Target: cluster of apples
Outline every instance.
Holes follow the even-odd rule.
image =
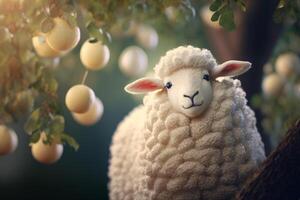
[[[67,21],[60,17],[52,18],[53,24],[54,22],[52,29],[45,33],[39,31],[32,39],[32,43],[34,48],[36,52],[40,57],[47,58],[52,58],[56,57],[61,56],[72,50],[78,43],[80,39],[80,31],[79,27],[75,26],[71,26]],[[54,163],[59,160],[62,155],[63,151],[63,146],[59,139],[53,138],[54,141],[50,144],[45,144],[44,141],[46,138],[46,133],[42,132],[40,135],[39,141],[30,145],[32,154],[35,159],[40,162],[46,164],[50,164]],[[4,125],[0,125],[0,155],[6,155],[14,152],[17,147],[18,143],[18,138],[14,130]]]
[[[46,136],[45,133],[41,133],[41,137],[37,143],[31,144],[31,151],[34,158],[38,161],[44,164],[50,164],[54,163],[58,160],[59,160],[62,155],[63,151],[63,145],[58,141],[53,141],[51,145],[49,144],[44,144],[43,139],[44,141]],[[7,155],[13,153],[16,149],[18,145],[18,139],[17,135],[14,130],[4,125],[0,125],[0,156]]]
[[[72,114],[74,120],[78,122],[79,124],[88,126],[94,124],[102,118],[103,112],[103,105],[101,100],[95,96],[94,91],[83,83],[84,84],[78,84],[70,88],[67,93],[65,98],[65,102],[67,107]],[[107,46],[100,41],[95,38],[91,38],[86,40],[82,46],[80,52],[80,58],[82,63],[86,69],[94,71],[99,70],[106,66],[109,60],[110,56],[110,52]]]
[[[289,52],[281,54],[277,58],[275,64],[275,72],[273,72],[273,68],[271,64],[266,64],[264,67],[264,73],[266,74],[263,80],[262,85],[263,92],[265,96],[270,97],[276,97],[280,96],[285,89],[289,90],[291,86],[294,87],[293,92],[297,92],[298,85],[293,86],[293,85],[288,84],[292,77],[296,76],[300,74],[300,59],[295,53]]]
[[[58,17],[57,17],[53,19],[54,25],[52,29],[48,32],[47,33],[39,32],[32,39],[33,46],[37,54],[42,57],[47,58],[52,58],[62,56],[64,55],[73,49],[78,43],[80,39],[80,30],[78,26],[71,26],[67,21],[62,18]]]
[[[38,55],[45,58],[52,58],[62,56],[71,51],[78,43],[80,39],[80,30],[78,26],[73,27],[70,25],[62,18],[53,18],[54,26],[49,32],[45,33],[39,32],[36,36],[31,39],[35,50]],[[80,124],[88,126],[94,124],[101,119],[103,112],[103,105],[100,99],[96,97],[94,91],[84,84],[78,84],[68,90],[65,100],[67,108],[72,112],[73,119]],[[108,47],[101,42],[94,38],[90,38],[81,46],[80,57],[81,61],[87,70],[100,70],[108,63],[110,55]],[[63,153],[63,146],[59,140],[54,138],[52,144],[44,144],[46,134],[42,132],[39,140],[37,143],[31,144],[32,156],[38,161],[45,164],[52,164],[59,160]]]

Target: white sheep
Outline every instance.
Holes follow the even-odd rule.
[[[185,47],[181,46],[167,52],[154,69],[156,74],[156,78],[142,78],[128,85],[125,89],[131,93],[149,93],[144,99],[144,104],[134,109],[119,125],[114,135],[111,147],[111,157],[109,169],[110,182],[109,187],[111,200],[178,199],[186,200],[193,199],[232,199],[243,183],[246,177],[252,173],[265,158],[264,147],[256,127],[256,120],[253,112],[246,104],[245,93],[240,87],[240,81],[229,78],[216,79],[217,77],[234,76],[244,73],[250,68],[251,63],[240,61],[228,61],[222,64],[218,65],[209,50],[196,48],[191,46]]]

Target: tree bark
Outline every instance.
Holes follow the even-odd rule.
[[[238,78],[241,80],[243,88],[247,93],[248,99],[251,99],[252,96],[261,92],[261,86],[263,75],[263,68],[264,64],[268,61],[272,53],[278,39],[281,33],[282,28],[282,24],[276,24],[273,19],[273,15],[277,5],[278,5],[278,0],[258,0],[250,2],[249,11],[245,19],[245,23],[243,31],[243,35],[241,45],[240,57],[251,62],[253,67],[250,71]],[[265,145],[266,153],[269,154],[271,150],[271,147],[268,136],[264,132],[260,122],[262,121],[263,117],[259,109],[254,109],[258,123],[257,125],[260,132]]]
[[[244,186],[238,195],[236,199],[241,200],[280,200],[278,199],[296,200],[300,199],[300,119],[287,133],[286,137],[279,145],[271,154],[263,164],[262,166],[254,175]]]

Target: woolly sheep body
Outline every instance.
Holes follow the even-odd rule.
[[[232,199],[245,180],[265,158],[263,145],[259,134],[256,128],[256,120],[253,112],[246,104],[245,93],[240,87],[240,81],[231,79],[224,79],[213,83],[214,98],[209,108],[201,117],[191,119],[173,109],[164,92],[151,93],[144,98],[144,106],[140,106],[131,112],[120,124],[113,138],[113,143],[111,149],[111,159],[109,171],[110,182],[109,187],[111,200],[127,199],[134,199],[138,200],[151,199]]]

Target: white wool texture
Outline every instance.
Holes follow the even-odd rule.
[[[148,200],[152,199],[192,200],[209,200],[232,199],[239,190],[247,177],[252,173],[265,158],[264,147],[256,127],[256,120],[253,112],[246,104],[245,93],[240,87],[240,81],[229,78],[212,82],[214,97],[207,111],[197,118],[190,118],[172,108],[165,91],[148,94],[144,99],[144,104],[133,110],[119,125],[113,137],[111,148],[111,157],[109,171],[110,182],[109,187],[111,200]]]
[[[211,71],[217,64],[215,59],[209,50],[205,49],[202,49],[191,46],[182,46],[178,47],[168,51],[165,56],[162,57],[159,62],[155,67],[154,70],[157,76],[163,79],[166,75],[167,76],[180,69],[187,68],[203,68],[209,70],[207,71]]]

